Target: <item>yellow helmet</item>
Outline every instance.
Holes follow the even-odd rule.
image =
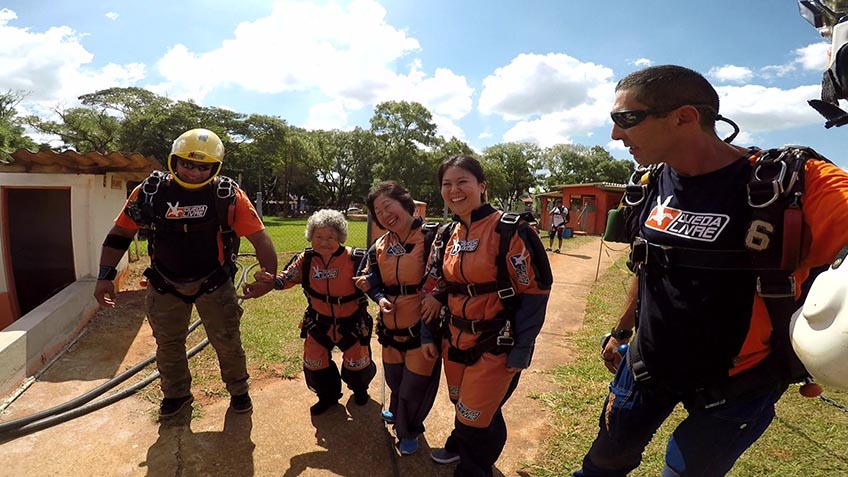
[[[173,142],[171,151],[168,158],[168,168],[176,182],[181,186],[187,189],[198,189],[203,187],[213,180],[221,171],[224,152],[223,143],[215,133],[206,129],[198,128],[184,132]],[[196,184],[184,182],[175,172],[177,159],[195,163],[212,165],[212,172],[206,181]]]

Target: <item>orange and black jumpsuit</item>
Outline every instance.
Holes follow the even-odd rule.
[[[445,287],[440,297],[448,306],[448,339],[443,342],[444,367],[450,396],[456,407],[455,427],[445,446],[447,450],[461,454],[456,475],[491,476],[494,464],[502,451],[506,441],[506,428],[501,409],[517,385],[521,369],[529,368],[536,338],[543,325],[552,279],[550,265],[538,234],[524,221],[515,225],[504,257],[499,257],[501,236],[498,232],[502,213],[485,204],[472,213],[470,223],[466,224],[455,217],[456,225],[450,237],[433,249],[430,263],[439,263],[435,254],[443,253],[441,279]],[[430,330],[425,326],[421,342],[434,342]],[[508,281],[498,280],[499,276],[508,276]]]
[[[342,246],[325,262],[321,256],[309,249],[294,257],[275,280],[275,288],[286,289],[301,283],[307,296],[308,304],[303,320],[301,336],[305,338],[303,358],[303,368],[307,386],[317,394],[319,400],[334,401],[341,397],[341,381],[345,382],[353,392],[366,391],[377,370],[371,359],[370,338],[373,323],[365,308],[365,297],[354,285],[353,278],[358,260],[352,256],[352,249]],[[343,363],[341,373],[332,358],[331,350],[337,346],[343,353]]]
[[[437,393],[441,366],[439,361],[430,361],[423,356],[420,339],[421,325],[421,297],[419,293],[425,272],[425,265],[428,257],[426,232],[421,219],[415,218],[409,236],[404,239],[392,232],[388,232],[376,240],[369,250],[367,261],[364,266],[371,287],[368,294],[376,303],[385,298],[395,305],[393,311],[387,314],[381,311],[377,326],[378,339],[383,346],[382,355],[386,382],[392,392],[388,410],[395,416],[395,431],[399,439],[414,437],[424,432],[424,421],[432,407]]]

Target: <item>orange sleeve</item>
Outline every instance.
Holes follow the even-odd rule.
[[[126,212],[127,208],[133,203],[137,201],[142,185],[139,185],[132,191],[123,208],[114,221],[117,226],[128,229],[132,231],[137,231],[139,227],[130,217]]]
[[[233,228],[238,236],[242,237],[251,235],[264,229],[264,225],[252,204],[243,190],[239,189],[235,189],[236,193],[235,215],[233,224]]]
[[[848,243],[848,181],[848,173],[833,164],[816,160],[808,160],[805,166],[806,177],[802,211],[804,216],[804,220],[810,235],[809,247],[795,275],[797,283],[802,283],[808,277],[810,268],[828,264],[833,261],[840,249]]]

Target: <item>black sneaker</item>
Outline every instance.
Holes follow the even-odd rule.
[[[175,415],[181,412],[185,406],[193,402],[193,395],[189,395],[179,398],[164,398],[161,402],[159,412],[159,418],[167,418]]]
[[[324,400],[320,400],[315,404],[310,407],[310,415],[318,415],[322,414],[339,402],[336,400],[326,399]]]
[[[361,390],[359,391],[355,391],[354,396],[354,401],[357,405],[362,406],[368,403],[370,396],[366,390]]]
[[[253,407],[252,405],[252,401],[248,393],[243,393],[245,394],[231,396],[230,403],[230,408],[236,413],[246,413],[251,411]]]

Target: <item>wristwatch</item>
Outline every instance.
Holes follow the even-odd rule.
[[[630,339],[633,335],[633,331],[630,329],[620,329],[618,330],[614,328],[610,331],[610,336],[618,341]]]

